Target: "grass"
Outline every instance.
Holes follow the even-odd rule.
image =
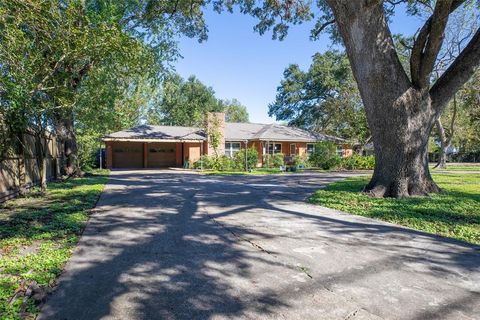
[[[349,178],[329,185],[324,189],[319,190],[312,195],[309,200],[312,203],[354,214],[387,221],[423,231],[453,238],[480,245],[480,174],[434,174],[434,179],[445,192],[427,197],[415,197],[398,199],[390,198],[372,198],[360,192],[368,181],[368,177]]]
[[[8,201],[0,206],[0,311],[1,319],[17,319],[34,318],[39,309],[34,300],[25,296],[27,289],[37,286],[40,293],[48,291],[54,284],[57,277],[61,272],[86,224],[89,213],[89,209],[93,208],[107,180],[108,171],[104,170],[85,177],[49,184],[47,194],[42,194],[35,190],[25,197]]]
[[[430,167],[433,173],[438,170],[439,171],[443,170],[450,171],[479,171],[480,173],[480,164],[471,164],[467,165],[460,163],[447,163],[447,168],[445,169],[435,168],[437,169],[432,169],[435,165],[436,164],[431,164]]]

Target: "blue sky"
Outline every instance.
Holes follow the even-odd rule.
[[[206,19],[209,29],[209,39],[201,44],[196,39],[182,38],[179,41],[180,52],[183,57],[175,63],[176,71],[185,78],[191,75],[195,75],[205,84],[213,88],[218,98],[225,99],[236,98],[248,108],[251,122],[271,123],[276,119],[268,117],[268,104],[274,101],[277,87],[282,79],[283,70],[291,63],[299,64],[304,70],[311,64],[311,57],[317,52],[324,52],[332,47],[327,35],[323,35],[321,39],[316,41],[309,41],[310,30],[313,23],[308,23],[291,27],[288,35],[284,41],[271,40],[271,32],[261,36],[252,30],[256,20],[251,17],[236,13],[231,14],[227,12],[221,14],[211,11],[206,11]],[[391,28],[393,33],[413,34],[417,29],[420,22],[403,14],[403,9],[399,11],[392,21]]]

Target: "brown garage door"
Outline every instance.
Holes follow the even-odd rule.
[[[149,168],[170,167],[176,165],[176,143],[148,143],[148,159],[147,163]]]
[[[143,168],[143,143],[127,142],[115,142],[112,147],[113,151],[113,168]]]

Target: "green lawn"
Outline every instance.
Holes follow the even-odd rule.
[[[429,164],[433,174],[436,171],[444,170],[449,171],[479,171],[480,173],[480,164],[471,164],[467,165],[460,163],[447,163],[447,167],[446,169],[442,169],[438,168],[434,169],[432,168],[436,165],[434,164]]]
[[[89,209],[93,208],[107,180],[108,171],[102,171],[86,177],[61,182],[51,183],[47,194],[42,195],[34,191],[24,198],[15,199],[0,205],[0,314],[2,319],[34,318],[37,308],[33,299],[24,299],[25,292],[30,287],[37,285],[41,289],[40,293],[48,290],[54,283],[56,278],[61,272],[80,236],[88,219]]]
[[[372,198],[360,192],[368,181],[369,177],[359,177],[346,179],[329,185],[324,189],[319,190],[310,197],[309,202],[355,214],[382,220],[406,226],[419,230],[450,237],[473,243],[480,244],[480,174],[433,174],[434,179],[445,192],[427,197],[416,197],[399,199],[389,198]]]

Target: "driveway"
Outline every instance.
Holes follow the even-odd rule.
[[[480,319],[480,248],[460,242],[333,210],[307,204],[303,201],[310,193],[332,181],[344,178],[347,174],[323,173],[259,176],[207,176],[171,171],[113,171],[110,179],[77,249],[68,263],[55,291],[43,308],[40,319],[339,319]]]

